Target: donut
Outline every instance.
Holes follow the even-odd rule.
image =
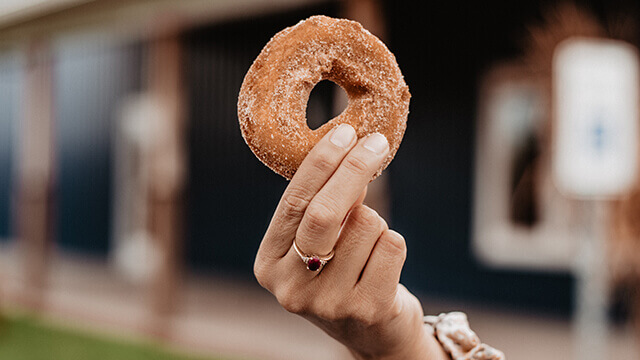
[[[267,43],[249,69],[243,81],[238,97],[238,115],[242,136],[251,150],[266,166],[287,179],[291,179],[307,154],[319,140],[333,128],[343,123],[353,126],[359,139],[374,132],[382,133],[389,141],[390,153],[372,179],[376,178],[391,162],[397,151],[405,131],[411,95],[394,56],[380,40],[365,29],[358,22],[344,19],[336,19],[325,16],[313,16],[278,33]],[[311,91],[321,80],[330,80],[343,88],[348,96],[348,106],[342,113],[313,131],[307,124],[306,107]]]

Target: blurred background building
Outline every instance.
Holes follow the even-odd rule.
[[[180,0],[31,0],[0,3],[0,306],[10,317],[17,312],[41,316],[56,324],[130,338],[143,336],[190,352],[261,359],[295,359],[311,348],[318,358],[348,358],[342,347],[305,322],[285,313],[252,277],[254,255],[286,182],[260,163],[243,142],[236,117],[237,95],[245,73],[266,42],[277,32],[315,14],[353,18],[383,39],[395,55],[412,94],[408,128],[399,152],[383,177],[374,183],[368,202],[387,217],[391,226],[405,236],[409,251],[401,282],[423,299],[426,313],[458,309],[468,311],[481,337],[514,359],[568,359],[574,354],[572,319],[576,301],[574,266],[584,225],[584,203],[561,196],[551,180],[552,76],[553,51],[560,42],[574,36],[619,39],[636,47],[640,45],[639,6],[633,1],[578,0],[559,4],[554,1],[500,2],[430,2],[357,0],[331,1],[309,0]],[[606,202],[605,216],[595,218],[607,228],[611,268],[609,358],[637,360],[640,331],[632,331],[640,309],[639,200],[637,187],[616,200]],[[345,107],[344,92],[324,81],[313,90],[307,112],[312,128],[326,121]]]

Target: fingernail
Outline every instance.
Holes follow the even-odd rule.
[[[385,136],[378,133],[375,133],[368,136],[363,145],[367,149],[377,154],[381,154],[385,152],[388,148],[388,142]]]
[[[346,148],[352,143],[354,138],[356,134],[354,128],[347,124],[340,124],[336,129],[331,136],[330,141],[335,145],[342,148]]]

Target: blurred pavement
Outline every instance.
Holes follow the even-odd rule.
[[[255,283],[211,276],[200,278],[190,277],[184,284],[179,311],[173,319],[173,330],[162,337],[178,349],[201,354],[226,355],[258,359],[299,359],[302,353],[305,359],[349,359],[348,354],[344,348],[306,321],[281,309],[273,297]],[[44,303],[44,314],[54,322],[82,329],[102,332],[119,337],[127,336],[146,337],[151,332],[144,328],[148,315],[144,292],[135,286],[127,283],[103,262],[55,256],[51,267],[50,284]],[[566,319],[505,311],[423,299],[424,308],[430,313],[460,309],[468,313],[472,326],[484,341],[504,350],[509,359],[519,360],[550,359],[570,359],[572,352],[571,323]],[[10,310],[20,307],[21,282],[14,249],[3,249],[0,253],[0,270],[2,287],[0,302]],[[609,359],[624,360],[636,360],[640,358],[631,329],[617,328],[611,334]]]

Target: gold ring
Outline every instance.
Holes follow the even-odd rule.
[[[320,256],[313,254],[308,255],[303,253],[302,252],[297,245],[295,238],[293,242],[293,247],[295,251],[306,265],[308,270],[315,271],[319,271],[326,265],[328,261],[332,259],[334,255],[334,249],[328,254],[324,256]]]

